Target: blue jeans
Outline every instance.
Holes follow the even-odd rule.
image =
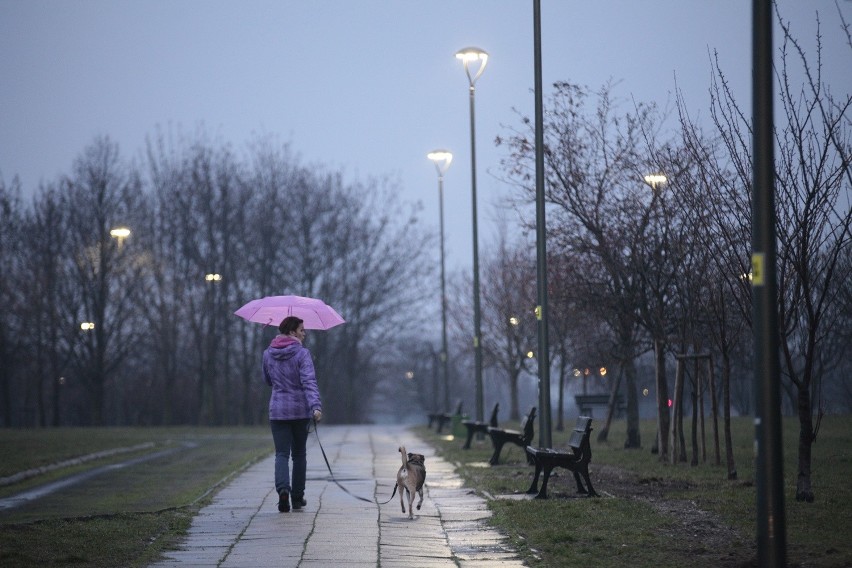
[[[275,488],[279,494],[283,492],[304,495],[306,479],[306,448],[309,424],[309,419],[300,419],[298,420],[270,420],[271,429],[275,448]],[[293,464],[292,477],[292,485],[289,470],[289,463],[291,455]]]

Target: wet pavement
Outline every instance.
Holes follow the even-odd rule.
[[[307,506],[299,511],[279,513],[273,483],[273,455],[253,465],[227,485],[196,516],[185,540],[152,568],[191,567],[360,567],[509,567],[526,566],[501,534],[487,525],[489,512],[486,501],[461,485],[461,480],[453,471],[453,466],[435,455],[434,449],[404,428],[391,426],[328,426],[321,423],[318,433],[339,486],[332,481],[314,432],[308,439]],[[398,493],[389,503],[379,505],[390,498],[401,461],[397,448],[403,444],[409,452],[425,454],[427,475],[422,508],[411,519],[401,511]]]

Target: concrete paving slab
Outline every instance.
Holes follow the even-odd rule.
[[[485,501],[464,487],[451,465],[435,455],[435,450],[406,430],[391,426],[320,426],[319,434],[335,476],[330,476],[314,434],[309,438],[306,498],[309,504],[302,510],[282,514],[277,511],[277,496],[273,488],[274,457],[270,455],[241,474],[215,496],[210,504],[198,513],[179,550],[168,552],[162,561],[152,564],[150,568],[239,567],[263,568],[270,567],[326,568],[337,565],[392,568],[416,566],[420,568],[457,567],[484,568],[525,566],[500,533],[486,525],[490,512]],[[390,500],[400,462],[399,446],[426,456],[427,477],[422,508],[411,518],[401,512],[398,496]],[[369,499],[369,503],[354,499],[353,495]]]

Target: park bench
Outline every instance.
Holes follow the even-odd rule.
[[[474,434],[479,433],[486,434],[489,427],[497,428],[498,426],[497,416],[499,409],[499,403],[495,403],[489,422],[471,421],[472,420],[463,421],[462,423],[467,429],[467,439],[462,449],[470,449],[471,442]]]
[[[578,493],[593,496],[598,496],[591,483],[588,470],[588,466],[591,459],[590,439],[592,418],[585,416],[579,416],[569,441],[569,451],[564,451],[526,446],[527,455],[535,466],[535,472],[533,481],[526,493],[535,494],[537,499],[546,499],[548,481],[553,469],[557,467],[562,467],[572,472],[576,481]],[[538,487],[539,475],[543,472],[544,474],[540,491]],[[584,487],[580,477],[585,481],[586,486]]]
[[[432,428],[433,423],[437,423],[436,432],[440,434],[442,431],[445,425],[451,422],[453,415],[446,413],[433,413],[428,415],[429,421],[429,428]],[[455,415],[461,416],[462,413],[463,401],[460,400],[457,406]]]
[[[488,427],[488,433],[491,439],[494,451],[489,463],[493,466],[498,464],[501,451],[504,445],[508,442],[514,443],[522,448],[524,448],[530,444],[534,436],[534,420],[536,412],[536,407],[532,407],[529,413],[522,423],[522,431],[511,430],[493,427]],[[528,458],[528,462],[532,463]]]
[[[575,402],[577,406],[579,415],[594,418],[594,409],[599,408],[605,411],[609,407],[610,394],[579,394],[575,396]],[[622,417],[626,408],[624,398],[620,393],[616,395],[615,417],[618,418]]]

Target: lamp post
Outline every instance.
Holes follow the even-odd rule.
[[[544,113],[542,79],[541,16],[540,0],[534,0],[533,5],[535,124],[535,157],[536,225],[537,293],[538,304],[536,308],[539,360],[538,369],[539,395],[539,447],[552,448],[551,425],[549,329],[549,318],[547,272],[545,201],[544,135],[543,117]]]
[[[438,175],[440,230],[441,289],[442,342],[440,358],[441,362],[444,393],[444,408],[448,413],[450,408],[449,385],[448,356],[447,325],[447,315],[445,273],[444,215],[443,200],[443,183],[444,175],[450,166],[453,157],[451,152],[444,150],[435,150],[426,155],[435,165]]]
[[[476,399],[476,420],[482,422],[484,418],[483,408],[484,403],[482,373],[483,367],[481,335],[480,290],[477,215],[476,177],[474,101],[475,97],[475,83],[482,74],[487,64],[488,54],[484,50],[474,47],[468,47],[458,51],[455,55],[462,63],[469,82],[470,119],[471,141],[471,176],[472,198],[473,252],[474,343]]]
[[[661,460],[665,460],[672,449],[668,447],[668,438],[670,426],[670,411],[668,407],[668,388],[665,376],[665,348],[666,342],[665,338],[654,337],[655,380],[657,404],[657,438],[655,444]],[[659,196],[661,187],[667,183],[667,177],[661,173],[644,175],[644,180],[652,189],[652,207],[656,202]]]
[[[773,97],[773,3],[769,0],[754,0],[752,4],[753,80],[753,129],[752,268],[751,275],[754,331],[755,391],[755,470],[758,562],[760,566],[777,567],[786,566],[786,524],[784,500],[783,458],[780,383],[780,370],[778,322],[777,245],[776,238]]]

